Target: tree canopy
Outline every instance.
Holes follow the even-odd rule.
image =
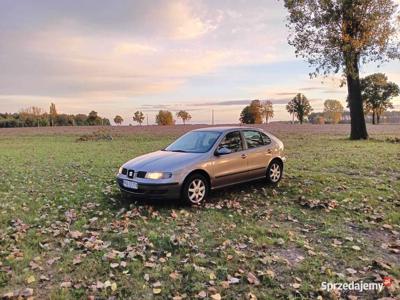
[[[267,100],[262,103],[262,112],[263,118],[264,116],[267,124],[268,124],[270,119],[271,119],[275,116],[274,115],[273,105],[271,101]]]
[[[120,115],[116,115],[114,118],[114,123],[118,125],[121,125],[123,121],[123,119]]]
[[[54,103],[51,103],[49,111],[50,121],[50,125],[53,126],[55,125],[55,121],[57,117],[58,114],[57,113],[56,107]]]
[[[263,116],[263,107],[260,101],[261,100],[254,100],[252,101],[251,101],[250,105],[246,106],[242,111],[239,119],[241,123],[246,124],[262,124]]]
[[[140,125],[142,125],[143,121],[144,121],[145,117],[143,113],[144,112],[138,111],[137,110],[134,114],[133,119],[133,121],[137,122]]]
[[[173,116],[171,112],[167,110],[160,110],[158,114],[156,116],[156,123],[159,125],[174,125],[175,123],[175,119],[174,121]]]
[[[344,109],[344,108],[340,101],[331,99],[329,99],[324,101],[324,117],[326,121],[333,124],[338,124],[341,119]]]
[[[364,109],[366,113],[372,113],[372,120],[373,124],[379,123],[381,115],[389,108],[393,108],[393,105],[391,101],[392,98],[398,96],[400,92],[399,86],[395,83],[389,82],[387,76],[381,73],[376,73],[361,79],[362,100],[364,101]]]
[[[184,125],[186,122],[186,121],[190,120],[192,118],[190,114],[189,112],[188,114],[188,112],[184,110],[180,110],[180,111],[176,113],[176,116],[181,119],[182,119]]]
[[[304,118],[309,115],[312,111],[313,110],[308,100],[303,94],[299,93],[290,101],[289,101],[286,107],[287,111],[298,119],[301,125],[304,121]]]

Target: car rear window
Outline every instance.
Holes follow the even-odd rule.
[[[256,148],[270,144],[271,142],[270,138],[267,135],[255,130],[246,130],[243,132],[247,145],[248,149]]]

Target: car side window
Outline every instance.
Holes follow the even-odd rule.
[[[271,144],[272,141],[271,141],[270,137],[265,134],[266,133],[261,132],[261,135],[264,142],[264,145],[268,145]]]
[[[243,133],[247,144],[248,149],[256,148],[262,146],[266,145],[265,144],[264,140],[260,132],[258,131],[249,130],[245,130]]]
[[[218,147],[218,149],[224,148],[224,147],[232,151],[233,152],[238,152],[243,150],[243,146],[241,136],[239,131],[235,131],[227,134],[226,135],[222,140]]]

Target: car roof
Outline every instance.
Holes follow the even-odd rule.
[[[224,132],[234,130],[244,130],[248,129],[252,130],[256,130],[260,131],[260,129],[252,127],[240,126],[218,126],[216,127],[206,127],[193,130],[194,131],[207,131]]]

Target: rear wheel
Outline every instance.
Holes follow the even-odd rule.
[[[189,176],[185,181],[182,191],[182,197],[184,201],[188,204],[193,205],[199,205],[203,203],[208,195],[210,187],[207,178],[201,174],[196,174],[196,173]]]
[[[283,168],[282,163],[276,160],[273,160],[268,167],[266,177],[267,177],[267,181],[272,184],[277,184],[281,179],[283,172]]]

